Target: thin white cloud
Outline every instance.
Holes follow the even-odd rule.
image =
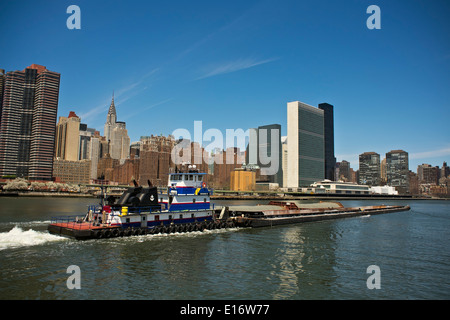
[[[130,113],[120,118],[123,120],[125,120],[135,116],[138,114],[143,114],[143,110],[144,111],[155,107],[166,103],[172,100],[173,100],[173,98],[169,98],[164,100],[153,104],[143,108],[133,113]]]
[[[79,116],[83,122],[86,122],[90,120],[100,113],[102,113],[109,109],[109,102],[105,100],[105,103],[103,103],[93,108],[86,112],[80,114]]]
[[[409,156],[410,159],[424,159],[429,158],[431,159],[444,156],[450,156],[450,147],[447,147],[436,150],[422,152],[412,153]]]
[[[111,96],[106,99],[105,98],[105,102],[95,107],[84,113],[80,114],[80,118],[85,122],[90,120],[100,113],[104,113],[108,111],[111,102],[113,91],[111,91]],[[114,93],[115,100],[115,104],[124,102],[129,99],[137,93],[130,95],[126,94],[132,90],[140,84],[140,82],[136,82],[125,87],[121,89]]]
[[[195,79],[198,80],[208,78],[214,76],[235,72],[271,62],[278,60],[278,58],[273,58],[264,60],[246,59],[241,59],[213,66],[208,70],[203,73],[204,74],[199,77]]]
[[[137,95],[141,92],[147,89],[149,87],[140,88],[140,85],[144,83],[148,77],[154,74],[160,68],[156,68],[145,74],[137,81],[121,88],[118,90],[114,90],[114,94],[115,104],[119,105],[123,103],[133,97]],[[95,107],[84,113],[80,114],[80,117],[84,123],[85,122],[94,120],[96,116],[102,113],[106,113],[108,111],[111,101],[113,91],[111,91],[111,96],[105,99],[105,102],[100,104]]]
[[[253,15],[254,11],[259,7],[259,3],[258,5],[252,7],[218,29],[213,31],[205,36],[199,40],[193,43],[179,54],[175,59],[176,60],[180,59],[184,57],[204,45],[211,40],[217,37],[222,33],[230,29],[231,29],[237,25],[242,21],[246,21],[249,16]]]

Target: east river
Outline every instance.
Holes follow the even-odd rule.
[[[450,201],[440,200],[364,200],[340,201],[346,206],[382,204],[409,204],[412,210],[404,212],[258,229],[227,229],[179,234],[137,236],[133,237],[78,241],[48,234],[46,228],[52,216],[84,213],[94,199],[80,198],[62,198],[2,197],[0,201],[0,299],[79,299],[226,300],[370,299],[450,299]],[[80,289],[69,289],[70,265],[79,267]],[[369,265],[378,267],[378,289],[369,289],[368,280],[371,275]],[[216,204],[254,204],[258,201],[216,201]]]

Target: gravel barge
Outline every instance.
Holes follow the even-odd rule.
[[[340,202],[323,202],[312,204],[300,204],[297,202],[284,202],[272,201],[267,205],[245,206],[236,206],[224,207],[220,209],[220,219],[229,219],[236,227],[252,227],[254,228],[309,222],[354,217],[390,213],[410,210],[409,206],[384,205],[353,207],[344,207]]]

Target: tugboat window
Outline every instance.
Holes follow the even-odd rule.
[[[203,176],[198,176],[197,180],[200,181],[202,181]]]

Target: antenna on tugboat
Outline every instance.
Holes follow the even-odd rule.
[[[138,187],[139,186],[137,182],[135,182],[137,181],[133,179],[133,183],[135,187]]]
[[[101,185],[100,188],[101,189],[100,202],[101,207],[103,208],[105,204],[106,190],[105,191],[106,187],[105,185]]]
[[[152,187],[152,184],[150,180],[147,180],[149,188],[150,187]]]

